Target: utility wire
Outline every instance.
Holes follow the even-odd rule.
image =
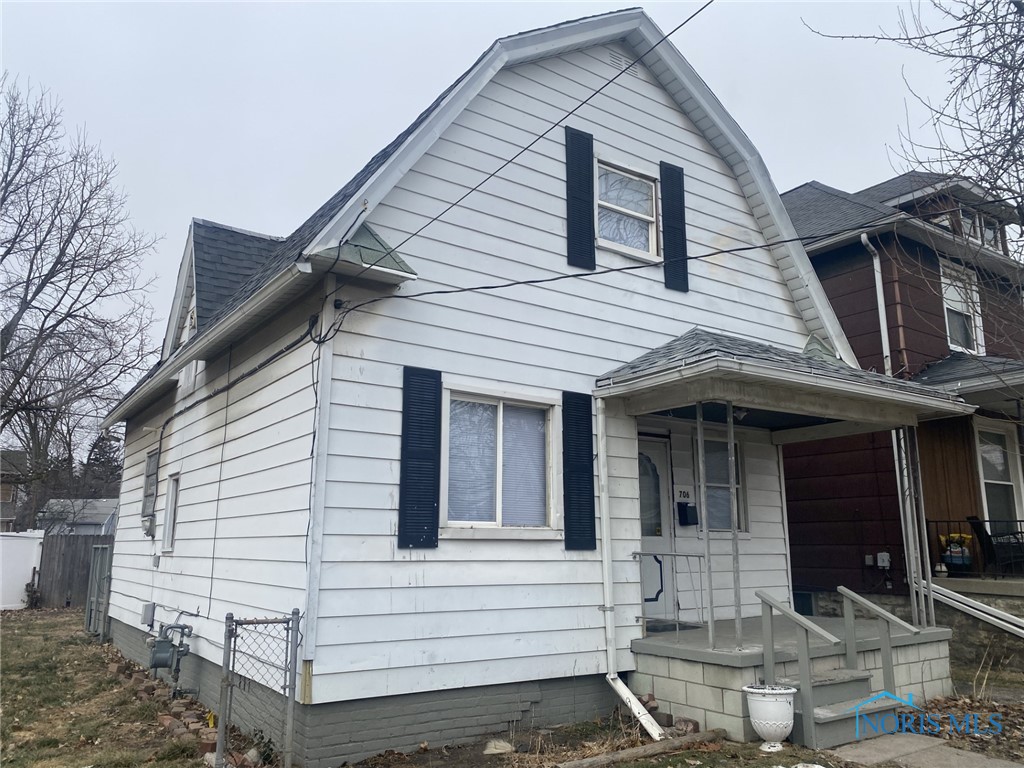
[[[374,261],[366,265],[346,282],[337,286],[327,297],[338,292],[423,232],[428,227],[459,205],[485,183],[505,169],[533,147],[552,131],[626,73],[630,68],[639,62],[670,37],[685,26],[712,4],[715,0],[708,0],[703,5],[657,41],[646,51],[632,61],[578,104],[555,121],[491,173],[487,174],[483,179],[455,200],[396,245],[386,251]],[[317,343],[328,340],[322,335]]]
[[[451,295],[470,292],[498,290],[523,285],[537,285],[556,282],[573,278],[586,278],[622,272],[636,271],[652,267],[663,267],[668,260],[657,262],[645,262],[618,267],[612,267],[590,271],[566,273],[549,277],[455,288],[441,289],[404,294],[396,294],[374,297],[345,308],[333,326],[331,331],[322,335],[323,341],[328,341],[339,332],[344,320],[350,313],[386,299],[410,299],[444,295]],[[719,249],[695,256],[686,256],[685,261],[694,261],[720,255],[740,253],[753,250],[761,250],[795,242],[816,241],[853,232],[863,231],[870,223],[812,235],[778,240],[763,244],[748,245],[725,249]],[[927,217],[943,216],[960,208],[928,212]],[[1008,202],[1021,199],[1024,195],[1017,195],[1003,199],[986,201],[991,203]],[[922,214],[910,214],[912,217],[927,221]]]

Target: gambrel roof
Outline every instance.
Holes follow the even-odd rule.
[[[240,315],[251,325],[265,320],[301,291],[307,290],[320,275],[338,266],[338,253],[365,215],[374,209],[481,90],[502,69],[616,41],[637,57],[644,55],[644,65],[730,167],[777,264],[809,333],[827,341],[847,363],[857,363],[763,162],[752,143],[688,62],[641,9],[629,9],[570,21],[498,39],[477,61],[334,195],[276,247],[207,321],[207,327],[164,363],[168,370],[154,374],[154,381],[171,377],[191,360],[222,349]],[[358,275],[394,284],[410,278],[412,273],[371,264],[361,265]],[[133,409],[126,399],[106,420],[118,420]],[[145,394],[140,391],[131,397],[139,401]]]

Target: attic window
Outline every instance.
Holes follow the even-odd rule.
[[[998,250],[1000,246],[999,222],[992,218],[973,211],[964,210],[962,216],[963,232],[964,236],[985,246]]]
[[[623,250],[631,255],[653,259],[657,257],[656,208],[655,181],[600,164],[598,168],[597,235],[601,245],[611,245],[614,249]]]

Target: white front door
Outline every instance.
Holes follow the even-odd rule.
[[[668,440],[640,438],[638,453],[640,517],[641,529],[641,580],[643,595],[643,614],[645,618],[674,619],[676,602],[673,552],[672,539],[674,528],[671,511],[672,495],[671,467]]]

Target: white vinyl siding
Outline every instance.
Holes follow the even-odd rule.
[[[442,527],[437,549],[396,549],[403,365],[430,368],[460,379],[452,388],[511,390],[524,402],[559,402],[563,391],[590,392],[598,376],[698,325],[799,351],[808,335],[784,277],[766,246],[756,220],[729,166],[640,65],[641,77],[620,78],[572,117],[569,124],[594,134],[597,159],[657,179],[660,160],[685,168],[689,249],[694,257],[724,248],[756,246],[741,253],[692,260],[689,293],[667,290],[660,265],[611,275],[402,301],[380,301],[348,316],[334,346],[322,570],[312,691],[315,702],[602,672],[604,639],[599,551],[566,551],[557,522],[549,529],[470,531]],[[388,242],[402,243],[401,255],[418,273],[415,292],[567,275],[565,247],[565,151],[561,132],[554,132],[409,242],[407,238],[617,72],[608,63],[611,46],[601,46],[501,71],[372,212],[367,220]],[[630,640],[640,636],[639,537],[636,422],[609,402],[609,455],[612,528],[613,550],[619,670],[633,668]],[[771,445],[747,448],[750,529],[742,549],[753,582],[744,586],[744,612],[756,613],[755,570],[765,568],[763,585],[788,597],[778,479]],[[598,247],[597,268],[637,265],[636,258]],[[715,539],[716,568],[728,571],[728,542]],[[341,297],[348,301],[379,294],[350,286]],[[732,590],[725,576],[714,584],[722,605]],[[561,488],[552,487],[556,515],[561,509]]]
[[[314,416],[309,345],[301,345],[232,389],[169,421],[163,434],[155,492],[155,509],[167,510],[171,476],[180,474],[186,481],[179,490],[172,552],[162,552],[163,534],[158,524],[156,541],[142,535],[140,525],[147,454],[155,457],[160,427],[171,414],[249,370],[302,333],[319,303],[297,302],[294,308],[232,349],[229,373],[227,352],[206,363],[206,380],[187,396],[180,390],[129,420],[126,430],[124,471],[113,560],[110,615],[115,619],[136,628],[142,603],[158,602],[157,621],[172,621],[180,609],[203,614],[187,619],[196,629],[190,644],[194,654],[220,664],[224,614],[230,611],[239,617],[263,617],[305,607],[306,543],[310,498],[310,454]]]

